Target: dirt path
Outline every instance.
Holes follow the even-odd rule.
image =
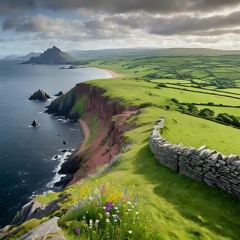
[[[83,131],[84,138],[83,142],[80,145],[77,150],[77,154],[78,154],[83,151],[86,147],[87,146],[85,146],[90,136],[90,131],[86,122],[82,119],[78,119],[78,121],[81,127],[82,133]]]

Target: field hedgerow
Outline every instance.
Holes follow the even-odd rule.
[[[77,208],[71,210],[63,217],[59,221],[59,225],[74,239],[100,239],[109,240],[120,239],[118,240],[127,239],[157,239],[155,230],[152,224],[151,217],[145,213],[139,203],[139,199],[136,193],[132,198],[127,192],[127,188],[121,191],[118,188],[107,183],[94,191],[91,195],[87,195],[83,194],[84,197],[77,203]]]

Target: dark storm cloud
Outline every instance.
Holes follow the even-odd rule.
[[[181,15],[169,17],[165,16],[159,16],[152,14],[147,13],[127,14],[120,14],[110,17],[106,18],[105,20],[121,26],[127,26],[133,29],[142,29],[151,34],[156,34],[165,36],[176,35],[214,35],[214,34],[218,35],[230,33],[237,33],[236,28],[240,27],[239,26],[240,20],[240,12],[238,11],[232,13],[228,15],[217,15],[209,17],[196,17],[189,15]]]
[[[4,21],[2,25],[2,30],[13,30],[17,32],[54,32],[56,36],[59,34],[67,34],[71,35],[77,32],[84,32],[86,35],[98,38],[112,37],[121,35],[122,33],[125,37],[128,33],[130,35],[133,30],[138,30],[147,33],[165,36],[178,35],[187,35],[206,36],[221,35],[231,33],[238,34],[239,30],[240,16],[240,10],[227,15],[218,15],[207,17],[203,17],[188,15],[179,15],[170,17],[142,12],[138,13],[118,14],[111,16],[103,17],[83,22],[76,20],[54,19],[46,16],[40,15],[29,17],[25,17],[9,18]]]
[[[136,11],[143,10],[153,12],[177,12],[200,11],[206,11],[206,12],[219,10],[223,8],[235,6],[239,4],[239,0],[146,0],[116,0],[118,1],[112,0],[1,0],[0,11],[1,14],[14,13],[20,13],[25,10],[38,9],[38,8],[56,10],[74,10],[78,9],[83,8],[94,10],[100,10],[108,12],[113,12],[117,13],[121,12]]]

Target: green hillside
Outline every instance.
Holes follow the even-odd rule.
[[[197,148],[203,145],[221,152],[226,155],[232,153],[240,156],[240,151],[238,141],[240,137],[240,129],[236,125],[239,121],[240,98],[238,92],[238,85],[240,69],[240,58],[233,56],[215,57],[192,56],[188,57],[164,57],[91,60],[89,66],[110,69],[125,75],[123,78],[117,78],[87,81],[88,85],[100,87],[106,91],[104,95],[111,99],[118,98],[123,105],[137,105],[142,111],[128,120],[125,124],[134,124],[135,128],[125,133],[125,142],[129,146],[116,156],[117,160],[109,172],[103,171],[109,165],[100,165],[96,174],[67,188],[59,193],[50,193],[44,196],[37,196],[37,200],[45,204],[67,193],[66,199],[60,204],[60,209],[44,219],[33,223],[37,225],[51,217],[56,216],[60,217],[59,224],[61,228],[60,232],[68,239],[118,239],[203,240],[207,239],[212,240],[236,240],[240,238],[240,204],[239,200],[216,188],[195,181],[179,174],[159,164],[152,154],[149,148],[149,141],[150,133],[155,122],[162,115],[166,115],[165,127],[161,135],[172,143],[179,143]],[[105,217],[105,205],[100,205],[108,201],[115,202],[119,209],[122,221],[115,228],[114,221]],[[96,138],[96,124],[90,124],[90,139]],[[90,220],[103,219],[104,223],[99,230],[99,225],[92,225]],[[201,115],[204,108],[212,109],[215,114],[205,116]],[[78,100],[73,109],[82,113],[83,107]],[[69,209],[76,204],[83,206],[78,210],[67,213]],[[26,233],[32,228],[33,221],[24,224]],[[104,193],[98,198],[98,206],[90,200],[100,193]],[[220,68],[224,73],[224,77],[219,78]],[[218,117],[218,113],[224,113],[225,118]],[[138,204],[132,205],[137,198]],[[142,217],[135,217],[140,213]],[[115,237],[119,233],[121,237]]]

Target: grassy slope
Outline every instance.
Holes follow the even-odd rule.
[[[173,143],[181,143],[187,146],[191,145],[197,148],[203,145],[205,145],[212,149],[216,149],[225,154],[235,153],[240,155],[240,151],[238,143],[238,139],[240,138],[240,131],[231,127],[225,126],[206,120],[179,113],[173,110],[171,111],[166,111],[160,108],[150,108],[151,110],[149,116],[144,121],[151,122],[152,126],[157,119],[163,114],[167,115],[166,128],[163,135],[168,140]],[[174,105],[167,97],[165,89],[155,89],[154,85],[150,83],[136,80],[126,79],[111,79],[107,80],[96,80],[87,82],[99,86],[107,90],[106,96],[115,97],[119,97],[123,98],[125,103],[130,103],[138,105],[145,103],[151,103],[159,107],[169,105],[174,109]],[[172,93],[170,96],[176,97],[176,93]],[[224,132],[224,136],[223,138],[222,132]]]
[[[168,114],[166,111],[160,112],[158,108],[152,108],[145,109],[136,121],[141,126],[127,133],[127,140],[133,142],[134,146],[126,153],[122,157],[120,161],[110,172],[101,177],[96,181],[90,179],[83,182],[83,186],[91,186],[92,190],[97,186],[111,182],[119,183],[133,193],[138,193],[146,211],[150,211],[154,219],[153,223],[159,231],[159,239],[180,239],[184,240],[189,239],[240,239],[239,229],[240,225],[239,221],[240,207],[239,201],[232,198],[222,191],[194,181],[186,177],[180,175],[159,164],[152,155],[148,147],[149,133],[152,127],[152,123],[158,114]],[[65,191],[73,193],[75,197],[80,195],[79,189],[79,185],[74,185]]]
[[[154,158],[149,149],[148,144],[150,132],[155,120],[164,114],[167,115],[166,127],[163,133],[164,137],[171,142],[180,142],[186,145],[191,145],[198,147],[202,145],[206,145],[210,148],[219,150],[225,154],[231,153],[240,154],[239,147],[237,143],[240,136],[240,131],[231,127],[224,126],[210,121],[182,114],[173,110],[177,107],[168,99],[174,97],[182,101],[212,101],[194,93],[188,94],[181,94],[180,90],[156,89],[154,84],[140,80],[134,79],[109,79],[105,80],[88,81],[88,83],[102,87],[108,91],[104,93],[110,97],[120,97],[125,104],[138,104],[151,103],[151,106],[143,110],[141,114],[134,118],[139,127],[126,133],[127,140],[134,143],[131,149],[123,155],[120,161],[111,171],[95,181],[90,179],[83,181],[82,185],[92,189],[108,182],[118,182],[123,186],[127,187],[130,192],[138,193],[146,210],[151,211],[154,219],[153,223],[159,231],[160,239],[180,239],[184,240],[189,239],[240,239],[240,202],[222,191],[194,181],[178,174],[159,164]],[[122,69],[123,62],[116,61],[115,66],[113,62],[103,65],[119,72],[131,76],[142,76],[149,71],[149,67],[142,67],[143,72],[133,73],[137,68],[141,69],[140,65],[132,69]],[[73,204],[75,198],[80,195],[79,185],[75,184],[64,191],[73,194],[65,201],[64,208]],[[167,59],[161,62],[167,66],[174,59]],[[173,109],[169,111],[163,110],[167,104]],[[200,66],[202,61],[190,58]],[[233,105],[232,99],[224,99],[226,100]],[[217,99],[214,95],[213,99],[216,104]],[[220,99],[220,103],[227,104]],[[92,66],[103,66],[95,63],[96,64]]]

